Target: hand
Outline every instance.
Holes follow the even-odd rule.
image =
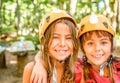
[[[36,62],[32,72],[31,78],[30,79],[30,83],[47,83],[47,71],[46,70],[41,63],[37,62]]]

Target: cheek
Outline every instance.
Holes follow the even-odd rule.
[[[110,42],[107,46],[104,46],[102,47],[104,51],[109,52],[107,53],[111,53],[112,46]]]
[[[83,44],[82,48],[84,53],[86,53],[84,54],[88,53],[92,51],[92,48],[87,46],[86,44]]]
[[[109,55],[111,52],[111,47],[110,46],[102,48],[104,49],[104,53],[105,52]]]
[[[67,44],[69,48],[73,50],[73,46],[74,48],[73,43],[72,41],[68,41]]]
[[[87,55],[91,54],[93,52],[92,48],[84,48],[84,53]]]
[[[55,40],[52,40],[50,44],[49,42],[49,47],[53,47],[57,45],[59,42]]]

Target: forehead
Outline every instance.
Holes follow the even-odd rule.
[[[64,23],[58,23],[55,25],[54,32],[62,33],[62,34],[66,33],[70,33],[70,29],[68,25]]]

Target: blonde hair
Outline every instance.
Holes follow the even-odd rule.
[[[54,68],[52,63],[51,62],[50,56],[47,54],[49,54],[48,45],[49,44],[52,42],[53,34],[55,26],[57,23],[65,23],[70,29],[71,35],[73,42],[72,41],[73,45],[73,52],[70,56],[65,63],[65,69],[62,76],[63,76],[61,82],[70,82],[72,81],[74,83],[75,79],[74,70],[75,72],[74,68],[75,62],[77,59],[78,52],[79,48],[79,44],[78,39],[76,36],[77,35],[76,28],[73,22],[71,21],[69,20],[71,19],[66,18],[63,18],[59,19],[55,21],[50,25],[49,25],[47,30],[46,31],[44,35],[44,44],[41,49],[42,53],[42,58],[47,66],[48,68],[47,67],[48,77],[48,82],[51,78],[53,73],[53,68]]]

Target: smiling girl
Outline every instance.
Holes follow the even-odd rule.
[[[75,20],[68,14],[65,11],[59,10],[55,11],[53,11],[49,13],[46,14],[43,18],[40,24],[39,29],[39,36],[40,40],[41,50],[40,50],[42,54],[41,53],[41,58],[46,66],[46,68],[47,72],[42,73],[45,74],[47,73],[47,81],[40,80],[36,80],[36,78],[33,79],[32,82],[33,83],[33,81],[36,83],[68,83],[74,83],[75,81],[75,72],[74,65],[77,59],[78,52],[79,48],[79,44],[78,39],[76,36],[77,35],[76,30],[77,27],[76,24]],[[23,83],[30,83],[30,79],[32,72],[33,69],[36,63],[37,62],[32,62],[27,64],[24,70],[23,77]],[[37,71],[38,73],[41,71]]]

